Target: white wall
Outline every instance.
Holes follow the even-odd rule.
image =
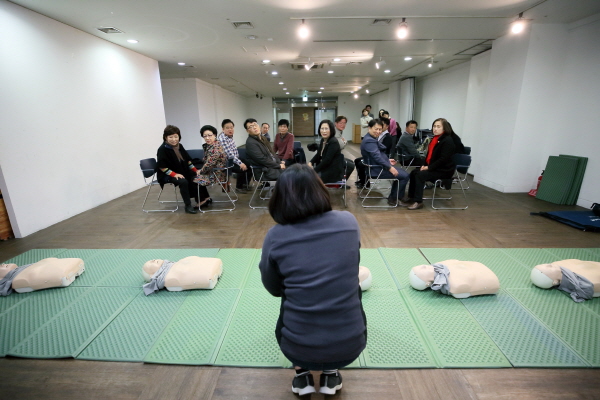
[[[347,126],[343,133],[344,138],[351,142],[353,133],[352,130],[353,124],[360,125],[360,118],[365,105],[369,104],[367,96],[361,96],[356,100],[351,93],[348,95],[340,95],[338,98],[338,110],[337,112],[338,116],[342,115],[347,118]]]
[[[265,97],[262,99],[252,98],[252,97],[248,99],[247,98],[248,110],[247,118],[255,118],[260,125],[265,122],[270,125],[270,133],[273,134],[277,132],[277,121],[274,121],[274,116],[272,98],[270,97]],[[241,120],[240,127],[243,131],[242,121]]]
[[[438,118],[446,118],[451,124],[454,129],[460,136],[463,130],[465,114],[465,106],[467,99],[467,94],[470,66],[468,62],[450,68],[424,78],[416,82],[415,96],[417,100],[415,108],[415,113],[416,119],[421,129],[430,129],[434,120]]]
[[[371,112],[376,119],[380,109],[384,109],[389,111],[390,103],[389,97],[390,95],[390,90],[386,90],[370,96],[370,102],[364,102],[366,106],[366,104],[371,104],[372,108]]]
[[[0,51],[0,86],[2,90],[0,109],[1,131],[0,160],[3,177],[0,182],[15,235],[22,237],[140,188],[143,184],[138,160],[154,156],[160,143],[165,121],[157,61],[153,60],[8,2],[0,2],[0,24],[10,35],[3,35]]]
[[[226,118],[231,119],[235,125],[235,134],[234,138],[238,146],[243,145],[247,139],[247,134],[243,127],[244,120],[250,116],[248,112],[248,98],[242,96],[201,80],[193,78],[193,79],[162,79],[165,114],[168,122],[179,127],[182,133],[182,143],[188,149],[199,149],[204,142],[199,133],[200,128],[205,125],[212,125],[221,133],[221,121]],[[262,99],[267,104],[271,104],[270,100]]]

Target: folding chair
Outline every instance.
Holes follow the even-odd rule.
[[[142,207],[142,211],[147,213],[152,212],[174,212],[178,210],[178,203],[177,190],[176,186],[172,183],[164,183],[160,190],[157,200],[160,204],[166,202],[159,199],[162,194],[164,185],[168,184],[173,185],[176,200],[174,201],[176,204],[175,208],[171,209],[163,209],[147,210],[144,208],[149,194],[152,186],[159,185],[161,184],[155,179],[157,166],[157,162],[155,158],[149,158],[147,159],[140,160],[140,167],[142,171],[144,179],[145,184],[148,188]]]
[[[340,154],[340,162],[341,162],[343,166],[344,172],[342,179],[340,181],[332,183],[324,183],[324,184],[327,188],[334,189],[343,189],[343,193],[342,197],[343,199],[344,207],[347,208],[346,198],[347,194],[347,172],[345,158],[343,154]]]
[[[203,164],[204,154],[204,150],[202,149],[189,149],[191,150],[187,150],[187,151],[190,156],[192,160],[192,162],[196,168],[200,169]]]
[[[253,180],[258,184],[256,184],[249,202],[249,207],[253,209],[267,209],[267,206],[253,206],[253,200],[257,193],[260,200],[269,200],[270,198],[271,191],[274,186],[276,181],[263,180],[264,173],[262,166],[252,165],[251,166]],[[266,183],[271,184],[267,187]]]
[[[229,178],[231,171],[233,167],[233,160],[228,158],[227,162],[227,166],[223,168],[214,168],[211,172],[217,182],[207,186],[213,186],[215,185],[220,187],[227,197],[227,200],[214,200],[213,198],[213,203],[217,204],[222,203],[230,203],[232,208],[224,208],[204,210],[201,208],[198,210],[202,213],[212,212],[229,211],[233,211],[235,208],[235,202],[239,199],[237,194],[234,190],[235,199],[231,197],[230,192],[226,189],[228,189]],[[221,181],[218,174],[221,170],[225,172],[225,179]],[[198,185],[198,200],[200,197],[200,185]]]
[[[408,171],[408,167],[409,169],[412,165],[414,161],[414,157],[401,153],[399,159],[400,164],[405,171]],[[408,160],[410,160],[411,161],[407,163]]]
[[[359,191],[359,196],[362,200],[361,205],[365,208],[394,208],[398,206],[398,192],[395,206],[385,205],[386,206],[378,205],[365,205],[365,201],[368,199],[387,199],[387,196],[371,196],[371,192],[375,189],[379,191],[390,189],[396,180],[396,178],[380,178],[384,170],[380,165],[376,165],[368,164],[364,157],[361,161],[367,169],[367,175],[369,178],[370,185],[366,185]],[[391,185],[387,188],[380,185],[384,182],[387,182]],[[363,194],[366,189],[367,193],[363,195]]]
[[[470,189],[470,186],[468,180],[468,175],[467,173],[469,166],[464,166],[462,165],[458,166],[457,164],[457,171],[458,173],[463,175],[461,178],[459,174],[459,179],[466,183],[466,187],[464,187],[465,190]],[[471,152],[471,147],[466,146],[464,147],[465,151],[465,154],[470,156]],[[469,161],[469,165],[470,165],[470,159]]]
[[[432,209],[445,209],[464,210],[468,208],[468,202],[466,196],[465,189],[460,178],[458,170],[460,168],[465,171],[465,175],[471,163],[471,156],[464,154],[454,154],[453,159],[456,165],[455,173],[451,178],[443,179],[439,179],[434,182],[432,201]],[[453,196],[447,197],[436,197],[436,190],[440,189],[448,191],[452,189],[452,183],[459,183],[465,202],[465,207],[435,207],[435,200],[451,200]]]

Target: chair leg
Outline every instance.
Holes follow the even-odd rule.
[[[148,197],[152,186],[156,186],[152,184],[148,184],[148,188],[142,207],[142,211],[147,213],[152,212],[174,212],[178,210],[178,205],[177,186],[173,185],[175,197],[175,201],[160,201],[160,196],[162,195],[163,189],[161,187],[157,200],[160,203],[173,202],[176,204],[174,209],[152,210],[147,210],[144,208]]]
[[[468,207],[468,202],[466,196],[465,190],[459,176],[458,182],[462,191],[463,196],[465,201],[465,207],[435,207],[434,203],[436,199],[437,200],[448,200],[452,199],[452,196],[451,196],[447,198],[436,198],[435,196],[438,180],[434,185],[434,192],[432,198],[432,208],[438,210],[466,210]]]

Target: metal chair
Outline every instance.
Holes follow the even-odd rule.
[[[347,172],[345,158],[343,154],[340,154],[340,162],[342,163],[344,170],[343,178],[340,181],[331,183],[324,183],[325,186],[330,189],[343,189],[343,193],[342,197],[345,209],[346,207],[347,209],[346,197],[347,199]]]
[[[187,151],[190,156],[195,167],[199,169],[203,164],[204,154],[204,150],[202,149],[189,149],[191,150],[187,150]]]
[[[178,203],[177,190],[176,186],[172,183],[164,183],[161,187],[157,200],[160,204],[168,201],[161,201],[160,198],[162,194],[164,185],[168,184],[173,185],[176,200],[174,201],[176,204],[175,208],[171,209],[163,209],[147,210],[144,208],[149,194],[152,186],[159,185],[161,184],[155,178],[156,176],[157,162],[155,158],[150,158],[146,159],[140,160],[140,167],[142,171],[144,179],[145,184],[148,188],[142,207],[142,211],[147,213],[152,212],[174,212],[178,210]]]
[[[411,167],[414,161],[414,157],[401,153],[400,152],[399,162],[402,167],[406,172]],[[407,163],[408,160],[410,160],[411,161]]]
[[[387,199],[387,196],[372,196],[370,195],[373,190],[386,190],[391,188],[395,181],[397,181],[395,177],[391,178],[380,178],[384,170],[380,165],[374,165],[370,164],[363,158],[361,161],[363,165],[367,168],[367,175],[369,178],[369,185],[365,185],[360,191],[358,195],[362,200],[361,205],[365,208],[394,208],[398,206],[398,192],[395,206],[387,205],[384,206],[380,205],[365,205],[366,199]],[[388,182],[391,185],[387,188],[380,185],[384,182]],[[363,194],[366,189],[367,193],[363,195]]]
[[[214,212],[229,211],[233,211],[235,208],[235,202],[239,199],[237,194],[234,190],[235,199],[231,197],[230,193],[228,190],[229,177],[234,164],[232,159],[227,159],[227,166],[223,168],[215,168],[210,172],[215,178],[216,182],[208,186],[216,185],[220,187],[227,197],[227,200],[214,200],[213,198],[213,203],[217,204],[222,203],[231,203],[232,208],[224,208],[205,210],[199,209],[200,213]],[[220,180],[217,173],[224,170],[225,174],[225,180]],[[198,198],[200,198],[200,185],[198,185]]]
[[[465,175],[471,163],[471,156],[464,154],[454,154],[453,157],[456,167],[454,174],[451,178],[443,179],[439,179],[434,182],[432,201],[432,209],[445,209],[464,210],[468,208],[468,202],[466,196],[465,189],[460,178],[458,170],[460,168],[465,171]],[[459,183],[465,202],[465,207],[435,207],[435,200],[451,200],[453,196],[447,197],[436,197],[436,190],[440,189],[448,191],[452,189],[452,183]],[[457,191],[460,188],[456,188]]]
[[[467,167],[460,165],[462,166],[457,166],[457,171],[458,173],[463,175],[461,178],[459,174],[459,176],[462,181],[466,183],[466,187],[464,187],[465,190],[470,189],[470,186],[468,180],[468,176],[467,172],[468,170],[468,166],[465,166]],[[470,156],[471,152],[471,147],[466,146],[464,147],[465,151],[465,154]]]
[[[249,207],[253,209],[267,209],[267,206],[253,206],[253,200],[257,193],[260,200],[269,200],[270,198],[271,191],[274,186],[276,181],[263,180],[264,173],[262,166],[250,165],[251,170],[253,179],[257,184],[256,184],[249,202]],[[269,186],[265,185],[269,182]]]

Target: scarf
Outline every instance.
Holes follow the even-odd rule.
[[[426,160],[426,164],[429,165],[432,157],[433,150],[435,146],[439,140],[442,135],[437,135],[433,137],[429,145]]]
[[[180,145],[178,142],[177,146],[171,146],[175,153],[179,161],[184,161],[182,156],[180,152]]]

